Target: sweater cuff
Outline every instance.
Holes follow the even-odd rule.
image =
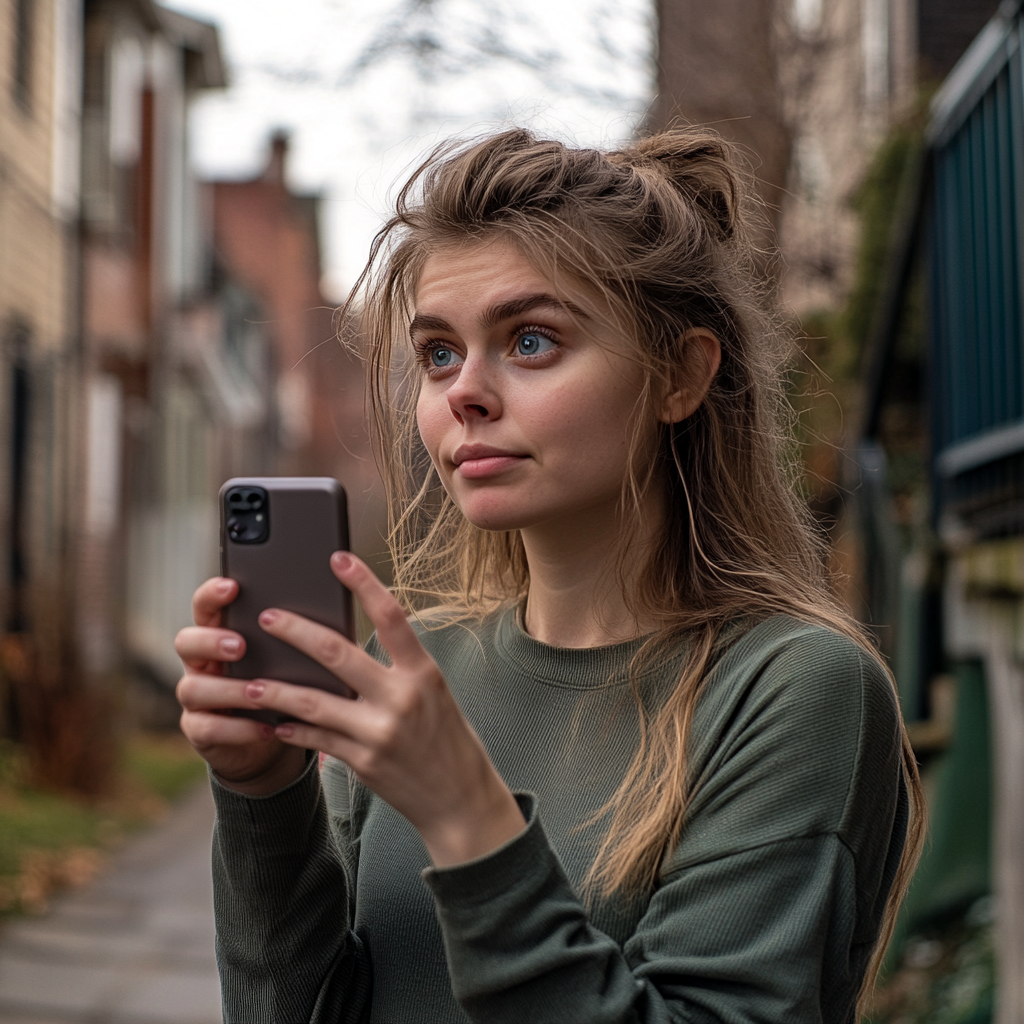
[[[422,877],[441,906],[449,910],[455,910],[489,901],[520,884],[525,873],[534,873],[545,860],[554,856],[540,822],[536,797],[529,793],[516,793],[515,798],[527,823],[523,831],[494,850],[478,858],[453,866],[440,868],[430,867],[422,870]]]
[[[236,825],[246,828],[252,836],[252,829],[270,835],[291,827],[298,822],[306,822],[320,795],[320,783],[316,752],[307,752],[307,764],[301,775],[286,787],[274,793],[266,795],[249,795],[240,793],[223,785],[217,778],[212,769],[208,769],[218,824],[230,829]]]

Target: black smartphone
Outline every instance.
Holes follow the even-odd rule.
[[[256,477],[229,479],[220,490],[222,575],[236,580],[240,588],[236,600],[224,609],[222,625],[243,635],[246,645],[245,655],[238,661],[224,663],[224,674],[240,679],[267,678],[324,689],[347,697],[356,696],[348,686],[308,656],[265,632],[258,624],[259,613],[271,607],[293,611],[354,639],[354,614],[351,593],[335,577],[328,563],[332,552],[349,548],[349,538],[346,493],[339,482],[331,478],[305,477]],[[238,710],[240,714],[277,724],[284,718],[273,712]]]

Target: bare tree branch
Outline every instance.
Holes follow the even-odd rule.
[[[371,72],[395,61],[407,65],[422,84],[429,87],[501,64],[542,78],[545,93],[576,98],[604,106],[626,105],[637,98],[613,86],[598,87],[581,82],[565,73],[566,59],[561,49],[547,41],[532,48],[515,43],[514,36],[544,40],[544,33],[534,20],[522,11],[510,12],[504,4],[490,0],[478,0],[457,10],[457,0],[403,0],[374,31],[355,59],[338,71],[263,63],[254,70],[287,84],[319,84],[331,88],[349,88]],[[622,17],[620,4],[611,0],[598,7],[590,20],[596,51],[616,66],[645,62],[645,55],[630,54],[612,41],[612,25]],[[345,11],[351,0],[336,0],[332,7]],[[612,82],[622,76],[612,73],[607,76]],[[472,10],[473,18],[464,16]]]

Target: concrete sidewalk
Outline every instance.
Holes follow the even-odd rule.
[[[81,891],[55,899],[46,916],[13,920],[0,931],[0,1024],[217,1024],[221,1021],[219,987],[214,958],[210,845],[213,809],[207,783],[179,803],[166,820],[125,846],[97,881]]]

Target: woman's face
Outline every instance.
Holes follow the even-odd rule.
[[[579,527],[615,516],[627,468],[633,415],[645,378],[626,341],[613,335],[593,298],[553,284],[507,242],[495,241],[430,255],[419,278],[411,335],[422,375],[417,415],[420,434],[447,490],[472,524],[490,530]]]

